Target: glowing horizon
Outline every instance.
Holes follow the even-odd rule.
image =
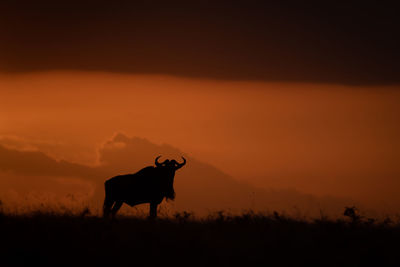
[[[286,189],[291,188],[303,193],[323,196],[352,197],[378,207],[390,199],[398,204],[393,188],[397,186],[396,177],[400,172],[395,161],[400,144],[396,137],[400,131],[395,115],[400,111],[397,105],[400,95],[399,86],[365,88],[339,85],[294,83],[243,82],[190,79],[166,76],[115,74],[100,72],[49,72],[18,75],[1,75],[0,80],[0,96],[3,100],[1,116],[0,142],[17,149],[34,148],[56,158],[87,165],[97,164],[99,147],[117,133],[121,132],[128,136],[145,138],[155,144],[168,144],[201,161],[211,164],[236,179],[264,188]],[[385,178],[385,184],[380,183]]]

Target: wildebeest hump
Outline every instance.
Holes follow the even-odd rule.
[[[162,200],[163,196],[163,184],[158,175],[158,170],[154,167],[146,167],[137,172],[133,174],[121,175],[116,176],[106,181],[106,190],[109,195],[114,199],[123,201],[130,205],[134,205],[138,203],[156,199]]]

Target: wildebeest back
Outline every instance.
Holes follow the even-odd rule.
[[[106,194],[113,199],[125,202],[129,205],[135,205],[139,203],[150,202],[148,201],[152,200],[160,203],[165,196],[170,196],[174,194],[173,185],[173,181],[158,174],[161,170],[151,166],[142,169],[136,173],[132,174],[120,175],[113,177],[106,181],[105,185],[106,189]]]

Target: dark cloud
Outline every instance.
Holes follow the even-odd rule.
[[[240,80],[301,81],[358,84],[387,84],[400,82],[400,71],[398,64],[400,58],[398,29],[400,25],[397,8],[387,2],[369,1],[310,1],[195,1],[80,1],[72,0],[52,1],[48,0],[34,1],[22,0],[18,1],[3,1],[0,5],[0,69],[4,72],[14,72],[61,69],[94,70],[150,74],[157,73],[195,77]]]
[[[29,193],[29,187],[37,191],[41,188],[52,191],[51,187],[60,186],[59,181],[60,176],[63,182],[62,187],[68,184],[68,179],[74,182],[78,178],[85,182],[91,182],[95,188],[93,198],[96,208],[100,207],[104,196],[103,187],[103,182],[110,177],[118,174],[133,173],[145,166],[153,165],[155,156],[160,154],[169,158],[178,158],[183,152],[168,145],[157,145],[140,138],[131,138],[119,133],[103,145],[99,152],[101,164],[97,168],[63,161],[58,161],[38,151],[21,151],[0,147],[0,193],[9,190],[17,192],[22,190],[25,194]],[[211,165],[200,162],[193,158],[185,155],[187,159],[187,165],[176,173],[175,182],[176,200],[173,205],[175,210],[187,210],[194,211],[198,214],[205,215],[210,211],[225,210],[236,212],[246,209],[267,210],[278,209],[293,212],[294,207],[300,209],[302,213],[319,214],[320,207],[332,214],[339,214],[343,206],[353,202],[338,198],[316,197],[289,190],[266,191],[238,181],[227,175]],[[79,188],[81,192],[86,185],[82,184]],[[76,192],[70,191],[68,195],[72,195]]]

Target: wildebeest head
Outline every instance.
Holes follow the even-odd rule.
[[[169,199],[173,200],[175,198],[175,194],[173,186],[173,182],[176,169],[177,170],[184,166],[186,163],[186,159],[182,156],[183,162],[181,163],[176,162],[178,161],[173,160],[169,160],[167,159],[160,163],[158,160],[161,156],[158,156],[155,160],[156,169],[157,169],[163,174],[161,175],[165,177],[166,184],[165,193],[167,200]]]
[[[179,169],[185,165],[186,163],[186,159],[183,157],[182,156],[183,162],[181,163],[176,162],[178,161],[172,160],[166,159],[166,160],[160,163],[158,160],[161,156],[158,156],[155,160],[155,165],[158,167],[165,167],[169,168],[174,171]]]

